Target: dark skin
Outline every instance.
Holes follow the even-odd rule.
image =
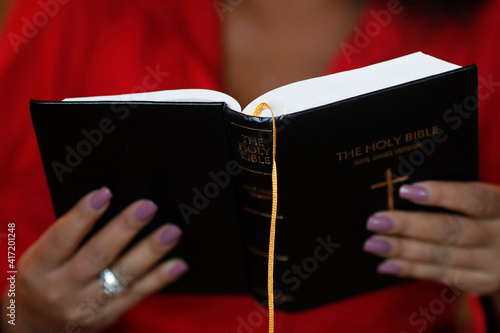
[[[142,201],[132,204],[114,219],[82,248],[77,248],[81,241],[106,209],[108,204],[96,210],[91,207],[89,201],[95,192],[86,196],[71,210],[48,229],[20,259],[16,289],[17,319],[16,332],[33,332],[66,331],[68,322],[73,322],[86,332],[98,331],[119,317],[143,298],[169,284],[179,277],[168,273],[182,259],[175,259],[155,265],[176,243],[162,245],[160,235],[167,226],[162,227],[124,255],[119,253],[149,220],[140,222],[134,218],[134,212]],[[223,23],[225,52],[225,90],[244,105],[266,91],[294,81],[322,75],[340,43],[352,30],[358,21],[364,1],[342,0],[305,1],[295,0],[245,0],[231,12],[226,12]],[[386,240],[392,245],[392,251],[381,255],[402,268],[396,275],[433,280],[481,295],[487,295],[496,299],[500,289],[500,265],[494,264],[500,256],[500,187],[478,183],[424,182],[417,185],[429,194],[425,200],[416,201],[417,204],[447,208],[462,214],[407,212],[378,212],[393,220],[393,228],[373,237]],[[97,283],[98,272],[110,265],[128,288],[127,292],[108,300],[102,310],[90,316],[81,310],[90,297],[102,296],[102,289]],[[3,331],[10,332],[13,327],[5,323],[6,317],[3,313]],[[4,312],[9,297],[4,297]],[[59,288],[46,288],[55,285]],[[459,319],[468,317],[462,314]]]

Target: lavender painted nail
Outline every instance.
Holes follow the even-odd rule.
[[[168,273],[170,277],[177,277],[185,273],[189,268],[189,266],[183,261],[178,261],[180,262],[176,262],[170,269]]]
[[[376,215],[375,216],[371,216],[368,220],[366,226],[368,230],[376,232],[384,232],[389,231],[393,228],[394,224],[391,218],[386,216]]]
[[[428,200],[429,196],[429,191],[425,188],[420,186],[410,185],[404,185],[400,187],[399,193],[400,197],[406,199],[414,201],[418,201],[420,202]]]
[[[393,263],[387,262],[383,262],[385,263],[381,263],[377,268],[378,273],[383,274],[394,275],[398,274],[401,270],[401,267],[398,265]]]
[[[376,239],[368,239],[365,243],[363,249],[364,247],[364,251],[377,254],[384,254],[390,252],[391,248],[391,244],[388,242],[384,240]]]
[[[101,209],[108,203],[112,196],[112,194],[110,190],[106,187],[101,187],[97,192],[93,194],[89,200],[89,204],[90,208],[96,211],[100,210]]]
[[[151,200],[148,200],[144,201],[135,209],[134,214],[135,219],[139,221],[143,222],[151,218],[158,208]]]
[[[169,245],[176,241],[182,234],[182,230],[177,226],[172,224],[168,226],[164,229],[160,235],[160,242],[165,245]]]

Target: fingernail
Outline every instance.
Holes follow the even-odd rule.
[[[381,263],[377,268],[377,272],[381,274],[384,274],[395,275],[401,272],[401,267],[398,265],[393,263],[387,262],[383,262],[385,263]]]
[[[135,219],[139,221],[143,222],[151,218],[158,208],[151,200],[145,200],[135,209],[134,214]]]
[[[393,228],[394,224],[391,218],[387,216],[376,215],[370,217],[367,222],[366,228],[371,231],[380,232],[385,232],[390,230]]]
[[[428,200],[429,196],[429,191],[425,188],[420,186],[408,185],[404,185],[400,187],[399,193],[400,197],[406,199],[414,201],[424,201]]]
[[[111,199],[112,195],[111,191],[106,187],[101,187],[97,192],[93,194],[89,200],[89,204],[90,208],[97,211],[104,207],[109,201]]]
[[[183,274],[187,271],[188,271],[189,267],[184,261],[178,261],[180,262],[176,262],[170,269],[168,273],[170,277],[177,277]]]
[[[391,248],[391,247],[390,243],[384,240],[376,239],[368,239],[364,244],[364,251],[377,254],[384,254],[390,252]]]
[[[164,229],[160,235],[160,242],[165,245],[169,245],[171,244],[179,238],[182,234],[182,230],[177,226],[172,224],[168,226]]]

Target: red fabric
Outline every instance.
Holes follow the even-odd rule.
[[[49,194],[29,115],[28,98],[58,100],[67,97],[111,94],[179,88],[205,88],[221,90],[222,54],[220,47],[220,19],[211,0],[174,1],[156,0],[141,1],[53,0],[30,1],[20,0],[14,6],[0,42],[0,219],[3,229],[0,234],[6,233],[6,222],[17,222],[17,257],[54,221]],[[442,15],[436,16],[426,13],[407,15],[407,10],[390,16],[390,23],[370,31],[369,40],[362,45],[356,38],[358,31],[373,28],[378,22],[374,15],[396,1],[372,1],[352,34],[332,60],[327,73],[359,67],[419,50],[460,65],[478,64],[481,79],[500,82],[498,31],[500,27],[500,1],[491,1],[467,22]],[[451,332],[450,323],[456,309],[455,303],[447,304],[441,312],[439,305],[445,287],[430,283],[416,282],[296,314],[276,313],[276,330],[283,333],[302,332],[419,332],[426,326],[426,332]],[[150,332],[265,332],[267,327],[263,309],[258,307],[250,297],[194,296],[152,296],[128,313],[114,328],[122,333],[146,329]],[[500,128],[498,86],[479,88],[482,95],[490,94],[480,102],[481,180],[500,184],[499,162]],[[484,332],[482,312],[476,299],[470,296],[468,305],[473,309],[474,326],[471,332]],[[353,54],[344,53],[346,44],[358,48]],[[424,321],[421,311],[434,310]],[[0,267],[3,275],[6,270],[3,258]]]

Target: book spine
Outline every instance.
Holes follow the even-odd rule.
[[[232,157],[241,169],[237,184],[239,199],[239,209],[244,235],[249,268],[251,290],[258,301],[265,305],[267,304],[267,270],[271,214],[272,200],[272,185],[271,181],[273,141],[272,118],[251,117],[231,110],[227,110],[226,121],[229,137],[230,150]],[[289,267],[291,259],[291,250],[286,243],[281,227],[285,219],[283,206],[284,198],[279,196],[278,201],[277,225],[275,253],[274,276],[275,304],[277,308],[290,306],[293,301],[293,296],[288,293],[280,278],[285,270]]]

